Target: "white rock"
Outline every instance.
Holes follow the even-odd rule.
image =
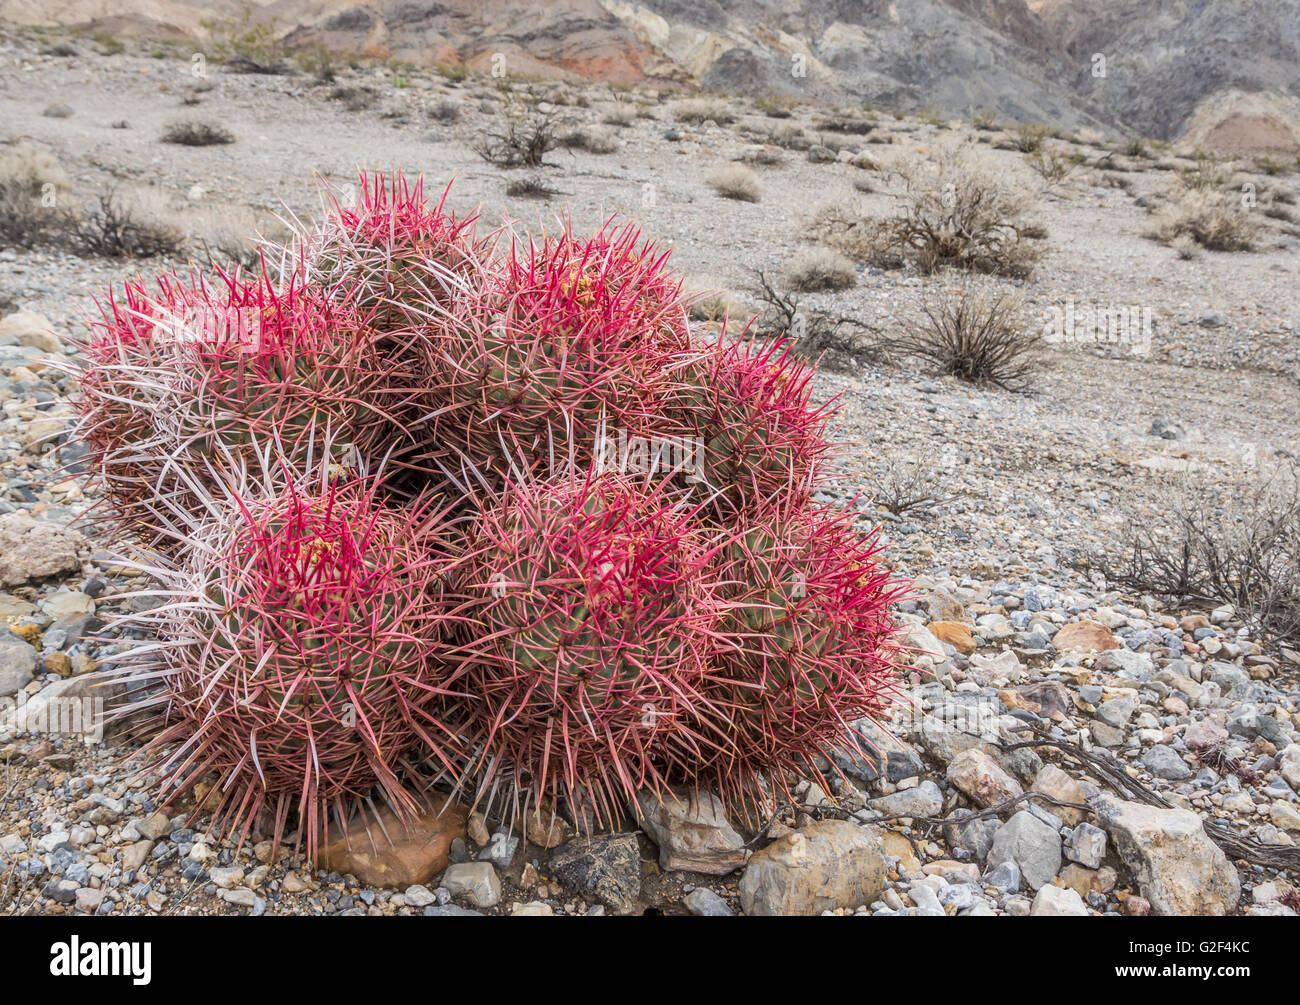
[[[1087,916],[1089,911],[1078,893],[1073,888],[1063,888],[1049,885],[1041,888],[1034,897],[1030,910],[1030,916],[1066,917]]]

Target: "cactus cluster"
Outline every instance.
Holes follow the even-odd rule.
[[[363,173],[357,190],[325,199],[323,220],[264,250],[261,275],[165,275],[107,296],[80,357],[80,433],[112,527],[143,550],[163,601],[127,618],[148,639],[117,657],[137,699],[125,712],[146,735],[143,749],[172,797],[201,787],[217,827],[296,832],[308,851],[377,791],[399,815],[413,811],[430,785],[517,816],[544,802],[569,808],[579,824],[618,822],[638,791],[678,785],[709,789],[747,809],[786,795],[792,777],[819,777],[856,719],[881,713],[890,699],[897,646],[888,608],[903,589],[881,564],[874,537],[812,500],[826,471],[830,407],[812,404],[811,367],[786,346],[696,328],[665,254],[625,224],[582,237],[563,219],[557,233],[523,239],[507,229],[487,235],[425,199],[420,181]]]

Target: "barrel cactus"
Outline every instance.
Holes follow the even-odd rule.
[[[485,755],[479,763],[509,777],[524,805],[549,798],[585,802],[599,821],[616,821],[637,788],[661,786],[673,772],[672,754],[695,744],[690,724],[700,720],[700,694],[717,612],[703,576],[703,552],[684,511],[620,477],[567,477],[560,480],[514,484],[499,502],[486,508],[470,532],[464,581],[471,635],[457,658],[464,668],[471,736]]]
[[[218,827],[237,831],[242,842],[262,811],[267,811],[277,845],[292,812],[309,855],[328,832],[330,811],[343,820],[377,787],[397,814],[413,814],[418,804],[398,774],[417,749],[450,765],[460,755],[457,736],[437,712],[456,675],[438,655],[455,622],[446,593],[456,556],[439,511],[421,503],[395,510],[384,505],[369,485],[346,483],[325,486],[295,486],[263,498],[229,495],[209,499],[206,518],[196,523],[184,559],[152,572],[158,578],[161,605],[126,618],[123,628],[144,628],[162,641],[142,644],[118,656],[117,676],[147,695],[128,711],[144,713],[151,738],[141,751],[161,777],[171,800],[209,779],[215,794],[207,799]]]

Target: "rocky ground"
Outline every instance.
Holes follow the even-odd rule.
[[[991,132],[884,117],[868,139],[818,131],[824,113],[799,106],[793,120],[823,154],[785,147],[759,173],[759,203],[720,199],[704,181],[715,165],[750,153],[776,122],[737,100],[730,125],[682,123],[654,96],[567,87],[571,127],[614,137],[614,153],[556,151],[536,174],[558,193],[540,214],[568,211],[585,228],[620,209],[672,247],[678,268],[754,307],[751,268],[779,275],[824,201],[860,202],[865,213],[886,211],[888,180],[864,164],[969,135],[1024,186],[1047,233],[1043,257],[1021,291],[1039,311],[1072,300],[1148,305],[1158,320],[1149,353],[1059,345],[1044,362],[1031,396],[972,388],[900,359],[872,359],[818,377],[818,395],[840,395],[841,471],[828,493],[857,504],[866,523],[883,522],[891,559],[917,586],[899,612],[916,652],[893,720],[860,724],[865,748],[838,756],[833,791],[801,785],[798,802],[757,830],[706,801],[642,802],[636,830],[579,838],[564,821],[533,820],[517,846],[495,823],[453,807],[393,847],[333,846],[316,872],[255,836],[241,849],[207,834],[192,805],[159,809],[149,777],[134,778],[122,760],[131,744],[111,730],[99,745],[61,733],[21,734],[16,721],[94,701],[86,676],[113,646],[94,639],[140,584],[80,517],[95,500],[77,474],[77,445],[59,441],[73,387],[52,362],[68,354],[88,297],[129,270],[121,263],[42,251],[0,250],[0,615],[9,625],[0,642],[0,910],[16,913],[478,913],[1287,914],[1300,910],[1300,652],[1260,637],[1233,609],[1183,606],[1120,590],[1080,559],[1118,544],[1125,513],[1152,509],[1174,477],[1232,485],[1296,446],[1300,303],[1294,228],[1272,218],[1260,251],[1184,260],[1141,235],[1150,222],[1141,202],[1157,201],[1184,159],[1113,156],[1106,169],[1086,165],[1106,152],[1097,142],[1070,142],[1086,160],[1067,180],[1048,186]],[[492,80],[455,81],[363,67],[326,86],[307,77],[189,76],[189,64],[141,55],[53,57],[23,37],[0,40],[0,117],[8,136],[53,153],[74,192],[143,191],[191,232],[279,205],[310,212],[312,170],[344,185],[358,162],[423,171],[432,183],[456,176],[452,203],[536,225],[538,206],[503,194],[522,173],[488,166],[471,151],[500,106]],[[888,332],[910,322],[932,279],[863,266],[849,291],[807,296],[807,304]],[[932,474],[943,499],[894,516],[872,499],[887,467],[902,463]],[[228,146],[189,148],[159,142],[164,123],[184,115],[222,123],[238,137]],[[370,107],[354,111],[329,96],[337,86],[370,88]],[[617,98],[640,109],[625,127],[602,123]],[[1294,173],[1257,180],[1296,191]]]

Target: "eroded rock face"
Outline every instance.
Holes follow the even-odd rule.
[[[1223,915],[1235,908],[1240,898],[1240,882],[1237,872],[1220,848],[1209,839],[1199,817],[1189,810],[1154,807],[1102,795],[1093,802],[1099,825],[1104,828],[1137,881],[1143,898],[1149,901],[1154,912],[1163,915]]]
[[[753,854],[739,885],[742,906],[747,915],[816,915],[826,910],[869,904],[879,895],[887,876],[887,860],[884,846],[875,829],[837,820],[822,820],[784,837]]]
[[[367,823],[352,826],[348,835],[335,838],[318,853],[318,865],[324,870],[353,875],[366,885],[402,889],[427,883],[447,868],[450,847],[453,840],[466,837],[468,809],[458,804],[443,804],[406,823],[401,822],[386,808],[380,811],[380,819],[369,818]]]
[[[669,871],[690,871],[718,875],[728,874],[743,865],[749,856],[743,838],[731,827],[721,801],[711,793],[664,793],[662,797],[652,792],[639,793],[636,808],[638,822],[658,847],[660,867]]]

